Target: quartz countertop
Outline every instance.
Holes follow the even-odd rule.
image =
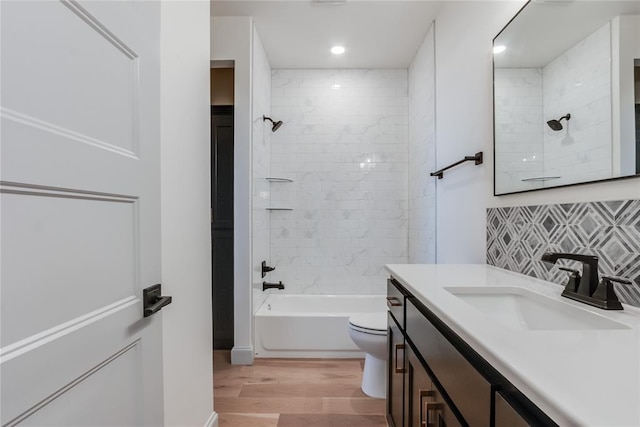
[[[589,306],[560,296],[564,286],[487,265],[413,264],[394,264],[385,266],[391,275],[444,322],[508,380],[560,426],[640,426],[640,309],[626,305],[622,311],[608,311]],[[585,329],[551,330],[518,330],[493,319],[448,291],[447,287],[509,287],[522,288],[560,302],[611,319],[629,327],[622,329],[600,330]]]

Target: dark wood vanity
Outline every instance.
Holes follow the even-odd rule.
[[[388,281],[387,289],[388,321],[388,365],[387,418],[390,427],[470,426],[479,427],[558,426],[510,383],[443,322],[392,277]]]

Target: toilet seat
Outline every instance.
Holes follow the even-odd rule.
[[[379,313],[363,313],[352,316],[349,319],[349,326],[352,330],[367,334],[385,336],[387,335],[387,316],[386,312],[381,312]]]

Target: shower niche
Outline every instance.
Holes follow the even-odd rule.
[[[293,180],[288,178],[278,177],[267,177],[266,180],[271,184],[276,183],[280,184],[285,183],[293,183]],[[291,207],[283,206],[279,203],[278,203],[274,206],[270,206],[265,209],[268,211],[291,211],[294,209]]]

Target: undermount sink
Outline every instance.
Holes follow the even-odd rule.
[[[487,287],[483,288],[471,287],[449,287],[444,289],[492,319],[498,321],[507,327],[519,330],[603,330],[630,329],[629,326],[588,311],[552,299],[521,288],[511,287]]]

